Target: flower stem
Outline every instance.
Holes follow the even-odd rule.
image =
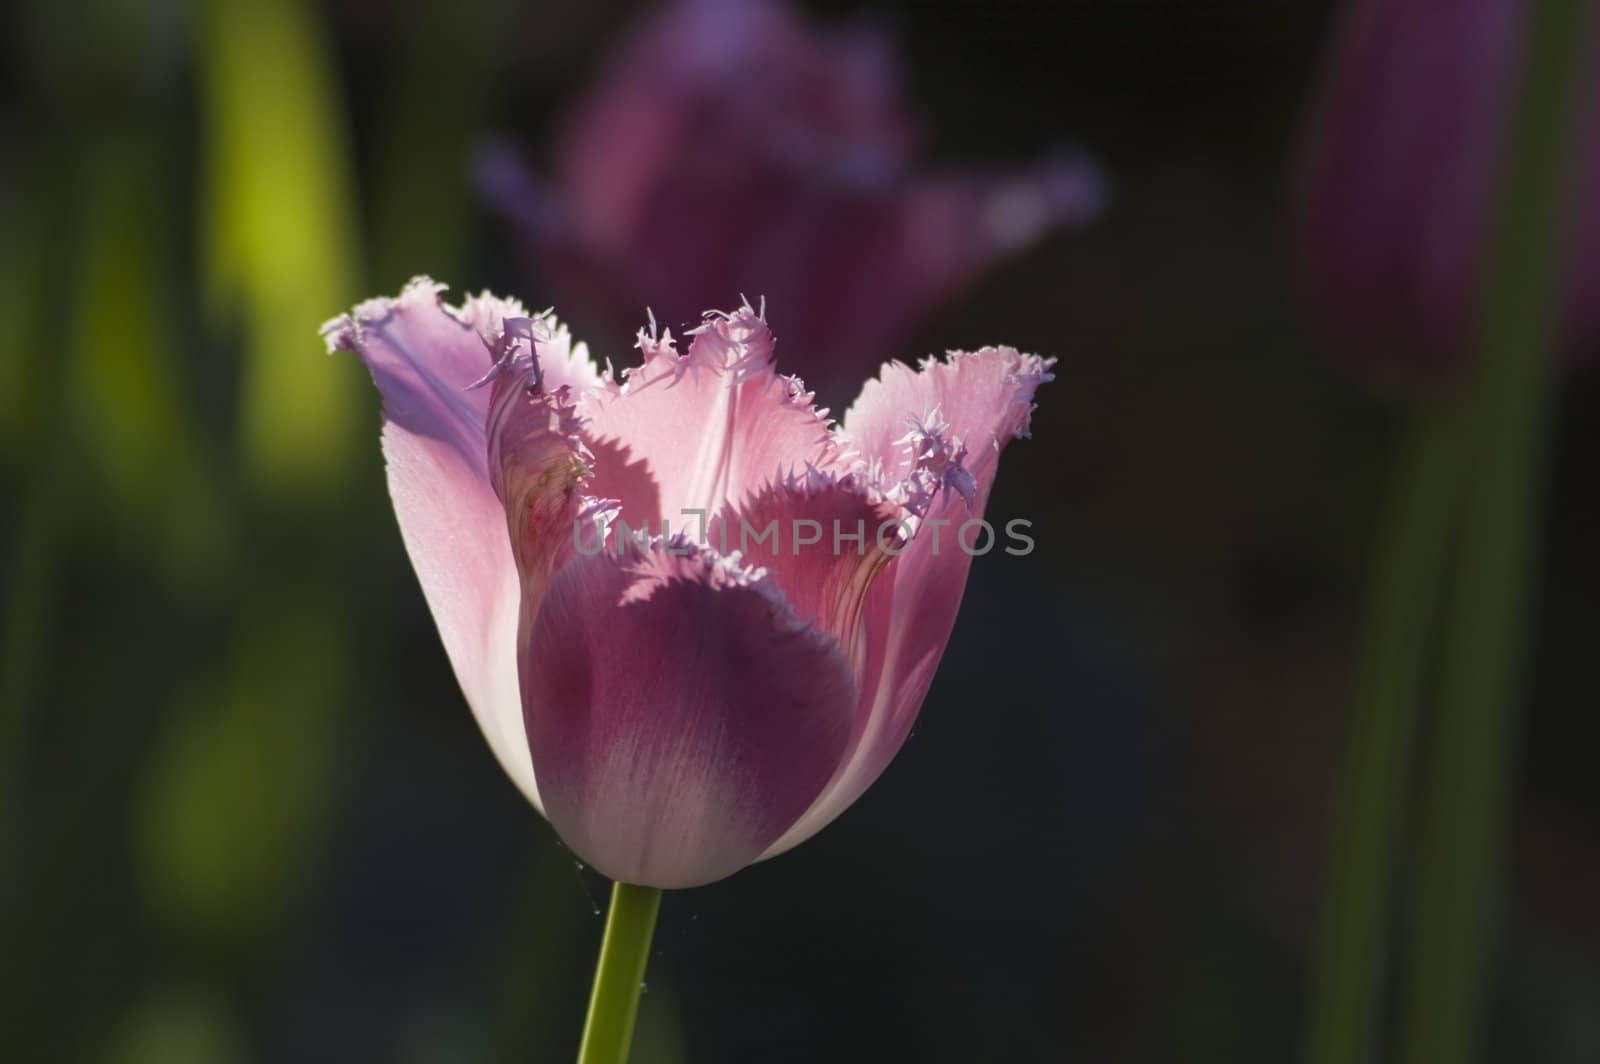
[[[618,882],[614,885],[577,1064],[625,1064],[629,1054],[642,984],[662,893],[658,888],[635,886]]]
[[[1481,1029],[1486,954],[1498,898],[1502,836],[1509,796],[1516,706],[1527,639],[1528,614],[1562,276],[1563,215],[1568,199],[1590,0],[1543,0],[1530,5],[1519,98],[1501,185],[1502,206],[1489,250],[1477,355],[1466,407],[1472,431],[1466,443],[1471,479],[1464,506],[1450,620],[1444,634],[1439,710],[1424,795],[1421,875],[1398,1060],[1416,1064],[1435,1061],[1472,1062]]]
[[[1458,451],[1464,425],[1455,404],[1417,411],[1408,429],[1391,479],[1370,579],[1343,778],[1340,788],[1329,880],[1314,961],[1311,1011],[1305,1058],[1308,1064],[1354,1064],[1370,1058],[1374,1008],[1383,970],[1388,923],[1392,849],[1411,758],[1430,643],[1429,630],[1438,613],[1461,485]]]

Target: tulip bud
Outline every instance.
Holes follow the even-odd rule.
[[[1518,0],[1467,0],[1449,5],[1426,0],[1359,0],[1340,11],[1298,155],[1293,192],[1293,233],[1297,280],[1304,305],[1338,344],[1384,375],[1442,378],[1469,357],[1477,324],[1487,254],[1519,77],[1519,59],[1532,3]],[[1591,107],[1574,150],[1560,329],[1562,351],[1574,362],[1600,349],[1600,107]],[[1600,104],[1600,67],[1587,73],[1586,99]]]

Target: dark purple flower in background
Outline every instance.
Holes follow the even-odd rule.
[[[766,0],[678,0],[629,35],[564,122],[555,145],[553,181],[532,175],[503,145],[487,148],[478,159],[476,180],[487,199],[515,223],[537,274],[575,319],[597,329],[634,323],[645,306],[672,328],[699,321],[707,303],[733,291],[770,299],[788,363],[814,384],[828,381],[833,367],[878,363],[896,354],[920,319],[1000,260],[1056,226],[1090,220],[1103,200],[1102,178],[1092,164],[1065,155],[1018,171],[912,170],[920,132],[899,98],[900,72],[887,37],[870,27],[814,30],[785,6]]]
[[[1294,192],[1294,241],[1302,299],[1337,341],[1374,365],[1437,375],[1460,363],[1469,351],[1517,85],[1518,57],[1531,4],[1522,0],[1469,0],[1448,4],[1425,0],[1357,0],[1340,13],[1298,158]],[[1562,348],[1574,358],[1593,354],[1600,337],[1600,137],[1585,135],[1577,149],[1561,327]],[[1584,134],[1600,133],[1600,67],[1590,67]]]

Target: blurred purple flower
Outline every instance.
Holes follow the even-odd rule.
[[[647,305],[668,326],[697,322],[708,298],[732,291],[768,297],[787,319],[775,321],[790,365],[817,385],[845,366],[874,364],[897,352],[919,320],[995,264],[1058,225],[1084,222],[1099,213],[1104,181],[1093,164],[1065,155],[1021,170],[912,172],[920,132],[899,98],[899,71],[889,40],[874,28],[819,31],[773,0],[677,0],[630,34],[568,117],[556,144],[554,182],[532,175],[506,146],[487,146],[476,163],[476,179],[483,196],[515,223],[538,273],[577,322],[631,324]]]
[[[1517,80],[1517,60],[1530,4],[1522,0],[1466,0],[1448,5],[1425,0],[1357,0],[1340,14],[1297,160],[1293,194],[1296,270],[1303,300],[1338,342],[1374,364],[1437,375],[1460,363],[1470,344]],[[1600,137],[1587,134],[1578,146],[1561,326],[1562,348],[1574,358],[1593,353],[1600,336]],[[1590,67],[1587,102],[1600,105],[1600,67]],[[1591,106],[1584,132],[1600,134],[1600,107]]]

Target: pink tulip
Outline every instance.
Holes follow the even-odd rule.
[[[1361,0],[1348,4],[1335,28],[1322,81],[1303,137],[1295,180],[1295,248],[1300,286],[1306,303],[1342,345],[1380,366],[1405,366],[1438,373],[1462,362],[1474,332],[1490,224],[1499,202],[1495,192],[1504,161],[1525,25],[1531,4],[1518,0],[1472,0],[1447,5],[1426,0]],[[1590,112],[1577,150],[1562,325],[1565,349],[1574,357],[1593,353],[1600,341],[1600,66],[1588,78]]]
[[[613,379],[554,320],[485,294],[450,308],[435,284],[418,278],[396,300],[373,300],[323,327],[329,348],[357,352],[382,393],[388,479],[403,538],[464,693],[503,768],[579,856],[614,880],[663,888],[705,884],[804,841],[848,807],[880,774],[906,737],[952,630],[973,550],[985,550],[978,525],[1004,444],[1027,431],[1034,393],[1052,363],[1008,348],[988,348],[911,368],[892,362],[866,386],[840,426],[830,423],[798,379],[775,373],[774,338],[755,309],[708,314],[681,355],[669,333],[639,332],[643,363]],[[732,536],[777,527],[778,542],[731,545]]]
[[[477,180],[486,198],[517,225],[537,274],[581,320],[633,322],[638,307],[650,305],[667,326],[699,322],[705,292],[764,292],[773,303],[790,365],[816,382],[839,374],[852,380],[901,346],[920,321],[1000,261],[1060,224],[1085,222],[1099,212],[1104,186],[1094,167],[1068,156],[1017,169],[913,171],[920,131],[900,100],[898,71],[888,38],[864,27],[820,32],[774,0],[676,0],[629,36],[561,125],[550,185],[531,174],[508,148],[491,148],[478,160]],[[818,305],[831,308],[826,317],[800,313]]]

